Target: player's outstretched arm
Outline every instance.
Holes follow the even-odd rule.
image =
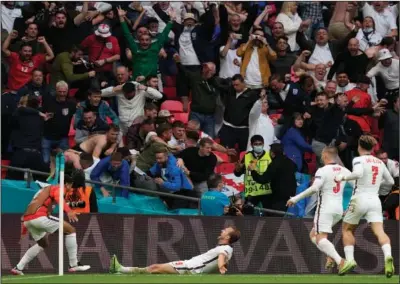
[[[290,198],[287,202],[286,206],[290,207],[292,206],[301,200],[307,197],[312,195],[320,189],[324,182],[322,177],[317,171],[315,178],[314,182],[313,182],[312,186],[311,186],[302,192],[295,196]]]
[[[225,254],[221,253],[220,255],[219,253],[218,261],[218,265],[219,271],[221,274],[225,274],[227,270],[226,266],[227,264],[227,256]]]

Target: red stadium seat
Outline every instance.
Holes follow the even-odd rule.
[[[235,163],[223,163],[215,167],[215,172],[219,174],[232,174],[234,171],[235,167]]]
[[[248,152],[245,151],[243,151],[241,152],[239,158],[240,156],[240,161],[242,161],[242,160],[246,154]]]
[[[180,101],[170,100],[165,100],[161,105],[160,109],[163,110],[168,110],[172,113],[182,113],[183,111],[183,105]]]
[[[68,97],[71,98],[75,97],[76,92],[77,94],[78,89],[76,88],[72,89],[70,89],[68,93]]]
[[[163,76],[164,86],[167,87],[175,87],[176,85],[176,76]]]
[[[1,178],[4,179],[6,178],[7,170],[9,170],[3,167],[1,169]],[[1,160],[1,164],[2,166],[6,166],[10,165],[10,160]]]
[[[181,112],[183,113],[174,113],[174,120],[176,121],[178,120],[186,124],[187,124],[187,123],[189,119],[189,113],[185,113]]]
[[[163,92],[165,95],[167,100],[177,100],[178,98],[176,92],[176,88],[174,87],[165,87],[163,88]]]
[[[213,152],[215,155],[222,159],[224,163],[229,163],[230,160],[228,155],[225,153],[223,153],[215,151],[216,152]]]

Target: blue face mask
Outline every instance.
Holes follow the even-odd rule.
[[[256,154],[260,154],[262,153],[264,149],[263,150],[263,145],[255,145],[257,146],[253,146],[253,150]]]
[[[364,28],[363,31],[365,33],[369,33],[373,32],[373,28]]]

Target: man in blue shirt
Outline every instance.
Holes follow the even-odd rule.
[[[229,198],[223,193],[221,191],[224,186],[223,179],[221,175],[217,174],[212,174],[207,181],[209,190],[201,196],[201,210],[204,216],[221,216],[228,212],[228,210],[230,203]]]
[[[113,182],[123,186],[130,186],[130,178],[129,171],[130,167],[128,161],[124,160],[122,154],[117,152],[110,156],[102,159],[100,161],[96,166],[91,173],[90,178],[91,180],[100,182],[100,177],[105,173],[109,175],[113,180]],[[110,193],[102,186],[100,189],[104,197],[110,196]],[[128,198],[129,193],[127,189],[123,189],[121,196],[127,198]]]

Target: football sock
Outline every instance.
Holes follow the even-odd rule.
[[[35,258],[38,254],[44,250],[45,249],[37,244],[35,244],[35,245],[29,248],[24,255],[20,261],[17,265],[16,268],[20,270],[23,270],[26,265]]]
[[[333,259],[334,259],[338,266],[340,265],[342,259],[340,255],[337,252],[334,246],[328,239],[324,238],[322,239],[321,239],[317,245],[318,248],[327,255]]]
[[[352,245],[348,246],[345,246],[344,249],[345,256],[346,260],[350,261],[354,260],[354,246],[350,246]]]
[[[77,248],[78,250],[76,238],[76,233],[71,233],[73,234],[66,235],[65,238],[65,245],[68,254],[70,267],[74,267],[78,265],[77,254]]]
[[[386,244],[382,246],[382,252],[383,250],[385,260],[389,257],[393,256],[392,255],[391,250],[391,246],[390,244]]]
[[[127,267],[121,266],[119,270],[119,272],[127,274],[147,274],[148,272],[146,268],[132,267]]]

